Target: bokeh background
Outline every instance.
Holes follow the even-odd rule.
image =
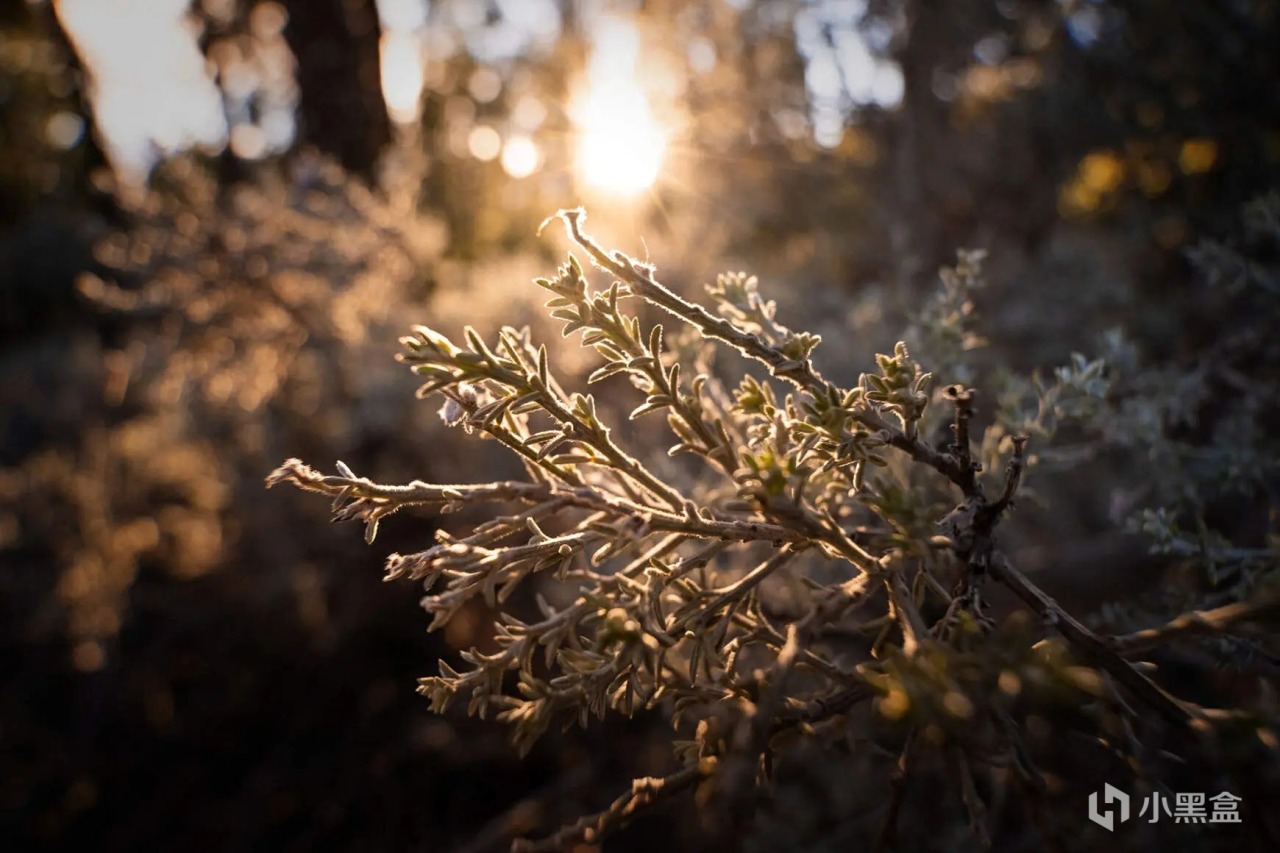
[[[512,462],[447,430],[394,359],[397,337],[416,321],[447,331],[528,324],[545,340],[556,336],[529,281],[563,260],[564,235],[538,225],[559,208],[585,204],[601,241],[653,261],[666,282],[689,295],[726,268],[756,272],[787,325],[823,333],[822,370],[849,382],[895,339],[904,319],[959,247],[988,250],[981,370],[1050,368],[1123,328],[1133,359],[1176,370],[1239,324],[1188,258],[1189,248],[1239,234],[1243,206],[1280,183],[1280,3],[1258,0],[1168,3],[1151,0],[649,0],[5,0],[0,6],[0,830],[6,849],[179,850],[488,850],[606,804],[635,775],[661,772],[671,759],[657,716],[549,738],[520,762],[495,724],[427,713],[414,680],[482,638],[488,614],[477,608],[430,636],[413,587],[379,583],[385,553],[424,547],[438,520],[396,516],[369,548],[356,528],[328,526],[323,503],[263,488],[263,476],[289,455],[387,481],[481,479],[519,472]],[[1088,610],[1158,584],[1166,565],[1117,522],[1149,497],[1138,461],[1109,459],[1036,484],[1054,510],[1020,514],[1015,536],[1023,564],[1064,601]],[[609,849],[697,849],[707,840],[691,807],[637,824]],[[1213,508],[1233,541],[1261,544],[1276,522],[1263,495]],[[571,377],[587,362],[566,349],[560,370]]]

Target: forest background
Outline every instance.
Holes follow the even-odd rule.
[[[564,236],[538,225],[555,210],[585,204],[599,239],[657,264],[667,282],[690,294],[728,268],[758,274],[790,326],[823,334],[823,370],[848,380],[893,342],[960,249],[985,249],[985,287],[973,296],[986,342],[972,353],[974,377],[1052,370],[1078,352],[1109,358],[1147,433],[1123,449],[1066,445],[1034,483],[1038,494],[1011,522],[1009,546],[1041,586],[1078,611],[1149,624],[1169,609],[1156,595],[1190,571],[1178,547],[1152,554],[1148,509],[1244,554],[1275,553],[1277,520],[1275,308],[1280,162],[1280,4],[1266,0],[1166,3],[1149,0],[716,0],[597,3],[568,0],[151,0],[139,2],[8,0],[0,9],[0,831],[23,849],[488,849],[602,806],[601,797],[670,760],[649,716],[547,738],[521,762],[499,724],[428,712],[414,680],[478,640],[491,616],[480,605],[431,635],[412,589],[378,583],[384,553],[421,547],[437,524],[463,530],[479,516],[394,518],[370,549],[349,526],[328,527],[323,506],[262,489],[263,476],[288,456],[345,463],[381,483],[509,476],[515,468],[446,427],[393,356],[410,323],[490,333],[509,322],[554,335],[531,281],[563,260]],[[699,821],[644,820],[618,839],[615,849],[698,848]],[[1187,679],[1228,698],[1243,687],[1205,651],[1177,659]]]

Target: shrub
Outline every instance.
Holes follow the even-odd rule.
[[[549,850],[594,841],[679,792],[698,789],[700,804],[739,830],[752,816],[760,839],[769,833],[766,803],[776,783],[817,753],[828,766],[862,767],[867,795],[837,815],[845,835],[894,847],[991,845],[995,837],[1029,837],[1041,847],[1061,833],[1043,805],[1083,791],[1107,773],[1126,771],[1150,789],[1194,771],[1201,786],[1258,778],[1277,740],[1264,711],[1226,710],[1193,703],[1139,658],[1156,646],[1197,634],[1220,634],[1276,615],[1280,598],[1269,593],[1123,635],[1101,635],[1060,607],[1001,550],[998,533],[1035,458],[1028,441],[1048,442],[1059,424],[1102,422],[1110,385],[1105,363],[1078,357],[1048,380],[1006,380],[996,421],[975,435],[976,390],[958,383],[938,389],[916,352],[944,360],[935,366],[963,378],[963,352],[976,345],[969,292],[981,283],[980,254],[963,254],[909,337],[848,389],[824,379],[811,358],[821,338],[784,327],[753,277],[723,274],[708,290],[715,313],[661,285],[652,267],[603,248],[582,231],[583,212],[561,211],[571,239],[613,283],[597,292],[573,255],[552,279],[540,279],[552,317],[603,361],[587,383],[625,376],[642,397],[629,419],[662,413],[673,436],[667,455],[689,457],[697,487],[660,475],[653,459],[624,447],[595,396],[564,389],[552,368],[552,354],[522,330],[504,328],[493,345],[468,328],[462,344],[423,326],[404,339],[401,360],[426,380],[419,395],[442,395],[445,423],[502,445],[522,460],[529,479],[483,483],[379,485],[339,465],[325,475],[292,458],[268,478],[332,497],[334,520],[361,520],[371,543],[382,519],[409,506],[444,514],[479,503],[513,506],[461,537],[441,531],[428,550],[388,558],[387,577],[423,581],[434,630],[478,597],[495,611],[492,653],[473,648],[419,684],[436,712],[465,701],[469,714],[496,714],[524,751],[552,726],[659,708],[671,714],[675,769],[664,777],[639,779],[603,811],[516,850]],[[932,806],[960,818],[923,828],[901,821],[905,802],[932,784],[943,786]],[[733,388],[711,374],[706,347],[737,351],[751,368]],[[663,310],[702,338],[694,343],[641,320],[645,304]],[[820,847],[802,837],[818,804],[811,798],[788,817],[789,847]],[[537,614],[526,613],[513,593],[535,575]],[[1073,828],[1087,827],[1077,798],[1069,808]],[[1023,801],[1023,818],[999,804]],[[930,443],[947,423],[949,439]]]

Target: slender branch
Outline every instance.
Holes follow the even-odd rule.
[[[988,566],[993,577],[1008,588],[1068,640],[1088,660],[1113,676],[1116,680],[1163,717],[1173,723],[1185,725],[1203,721],[1203,715],[1191,706],[1175,698],[1121,657],[1111,645],[1073,617],[1013,566],[1003,554],[994,552]]]
[[[747,594],[779,568],[789,562],[802,550],[785,544],[778,552],[744,576],[716,593],[714,598],[707,604],[699,609],[699,615],[702,619],[709,620],[723,607],[731,601]]]
[[[691,765],[664,777],[647,777],[634,780],[631,789],[620,796],[604,811],[583,818],[548,837],[535,841],[520,839],[512,842],[511,853],[550,853],[572,849],[576,843],[597,843],[615,830],[623,826],[637,815],[656,807],[711,775],[715,770],[715,759],[704,759],[698,763]]]
[[[536,483],[510,481],[476,484],[441,485],[415,481],[405,485],[379,485],[365,478],[340,475],[323,475],[296,459],[289,459],[267,478],[268,488],[285,481],[303,489],[354,502],[346,508],[335,510],[335,516],[342,520],[382,516],[399,508],[418,505],[444,507],[457,502],[495,502],[516,501],[530,503],[555,500],[569,506],[606,512],[614,516],[629,516],[643,519],[650,530],[682,532],[695,537],[738,541],[762,540],[780,542],[800,542],[809,539],[805,532],[767,523],[740,519],[707,518],[698,514],[680,515],[638,505],[624,499],[606,495],[586,487],[569,488],[546,482]]]
[[[889,801],[874,848],[875,851],[893,850],[897,844],[897,829],[902,805],[905,798],[907,781],[913,758],[913,747],[919,730],[913,727],[908,734],[890,779]]]
[[[1006,710],[994,710],[993,717],[1009,745],[1012,755],[1013,772],[1026,785],[1027,789],[1039,796],[1047,790],[1047,782],[1036,765],[1017,725]]]
[[[590,782],[594,771],[589,763],[585,762],[574,767],[556,779],[516,802],[505,811],[485,823],[456,853],[485,853],[496,848],[501,841],[535,828],[539,816],[551,811],[575,790],[582,788]]]
[[[594,426],[586,422],[567,407],[548,385],[541,382],[535,374],[524,391],[536,394],[545,411],[561,423],[572,429],[579,440],[595,439],[587,442],[602,454],[616,469],[631,478],[674,509],[681,507],[686,500],[676,490],[655,476],[635,459],[629,455],[610,437],[608,429],[601,424]]]
[[[559,211],[559,215],[565,222],[571,238],[588,253],[599,266],[629,283],[636,294],[696,327],[707,337],[718,339],[734,348],[745,356],[764,363],[772,373],[817,396],[826,393],[829,384],[809,362],[799,363],[773,348],[758,336],[744,331],[729,321],[713,314],[700,305],[686,301],[653,278],[649,271],[620,252],[610,254],[581,230],[581,223],[585,218],[585,211],[579,209]]]
[[[886,584],[892,605],[893,616],[903,635],[903,651],[908,657],[914,656],[919,647],[920,640],[928,635],[928,629],[920,612],[906,587],[900,572],[895,571],[890,573],[886,580]]]
[[[782,378],[816,397],[832,396],[834,386],[822,377],[809,360],[797,361],[771,346],[759,336],[746,332],[723,318],[715,316],[700,305],[686,301],[657,281],[647,269],[620,252],[609,253],[580,229],[586,213],[580,208],[559,212],[573,241],[583,248],[600,267],[629,283],[634,293],[698,329],[706,337],[722,341],[746,357],[764,363],[773,375]],[[870,407],[858,411],[855,417],[873,431],[883,431],[890,436],[889,443],[918,461],[928,464],[958,485],[963,485],[964,473],[955,462],[920,439],[910,437]]]
[[[805,524],[814,529],[814,537],[826,542],[851,564],[865,574],[877,573],[881,568],[880,561],[855,542],[849,534],[839,523],[828,509],[824,509],[820,516],[801,505]]]
[[[560,424],[566,439],[571,438],[592,447],[618,471],[630,478],[674,510],[680,508],[686,500],[676,490],[655,476],[627,453],[611,438],[609,429],[595,417],[594,406],[589,414],[574,404],[567,405],[563,392],[547,369],[545,359],[540,357],[535,365],[529,363],[529,354],[515,337],[503,331],[500,342],[508,357],[503,358],[491,351],[474,331],[468,328],[467,337],[471,352],[462,351],[446,338],[424,327],[417,327],[415,335],[400,339],[408,349],[397,357],[402,363],[446,371],[450,379],[437,381],[423,387],[438,390],[466,381],[491,380],[511,389],[517,394],[537,401],[543,410]]]
[[[998,515],[1010,506],[1016,492],[1020,485],[1022,475],[1025,468],[1025,454],[1028,438],[1025,434],[1012,437],[1014,448],[1006,469],[1006,479],[1002,493],[998,500],[990,506],[990,511]]]
[[[953,449],[960,479],[959,484],[966,497],[972,497],[977,493],[976,472],[972,458],[970,427],[973,412],[974,390],[958,385],[952,385],[945,389],[945,396],[952,401],[955,411],[955,420],[952,427],[955,437]]]
[[[592,591],[592,597],[584,597],[578,602],[557,612],[540,622],[525,626],[519,626],[508,629],[515,635],[537,637],[571,622],[594,609],[599,609],[596,599],[613,594],[627,581],[635,579],[656,561],[676,549],[685,540],[680,534],[673,534],[663,539],[616,573],[603,578]],[[691,565],[704,564],[722,549],[722,543],[714,543],[678,563],[679,568],[684,569]]]
[[[1280,617],[1280,594],[1271,594],[1249,601],[1239,602],[1204,611],[1191,611],[1181,614],[1162,625],[1110,638],[1108,644],[1119,653],[1126,655],[1142,652],[1175,640],[1193,636],[1217,634],[1227,631],[1237,624]]]
[[[733,446],[705,421],[694,398],[682,394],[673,379],[678,373],[669,372],[661,360],[661,337],[653,327],[646,342],[637,337],[617,306],[618,285],[608,293],[588,297],[585,287],[580,291],[575,288],[557,289],[551,284],[550,289],[559,295],[560,301],[572,300],[578,312],[578,322],[584,322],[581,317],[590,317],[590,325],[608,336],[607,342],[596,341],[596,348],[612,357],[607,348],[614,348],[629,359],[624,367],[618,367],[623,361],[615,359],[603,369],[612,372],[638,372],[650,382],[654,391],[670,399],[670,408],[704,445],[701,454],[721,469],[723,473],[732,475],[735,466]]]
[[[987,808],[977,790],[969,759],[960,747],[953,745],[948,748],[948,756],[959,779],[962,800],[969,818],[969,827],[971,835],[976,839],[981,849],[990,851],[992,844],[986,825],[987,821]]]
[[[771,668],[771,676],[767,684],[761,684],[759,698],[754,702],[754,712],[741,716],[732,735],[731,750],[724,758],[719,787],[729,798],[729,810],[736,823],[743,824],[749,821],[760,793],[757,778],[762,769],[767,775],[771,757],[769,743],[774,731],[775,719],[784,702],[794,667],[801,650],[801,628],[794,622],[787,626],[786,637]]]
[[[836,683],[845,683],[861,678],[857,674],[843,670],[804,645],[799,650],[798,664],[803,664]],[[765,618],[756,623],[739,613],[735,612],[732,617],[735,624],[746,630],[758,629],[776,643],[783,645],[786,641],[786,635]]]
[[[544,455],[540,456],[514,432],[500,425],[495,418],[478,424],[475,417],[479,407],[476,401],[466,399],[464,394],[450,393],[454,389],[442,389],[442,393],[459,403],[465,410],[475,428],[489,435],[523,459],[532,477],[537,472],[544,471],[563,482],[576,486],[583,486],[583,481],[575,470],[558,465]],[[502,419],[515,423],[509,411],[504,414]]]
[[[790,727],[816,724],[831,718],[848,712],[861,703],[875,696],[877,691],[866,682],[860,682],[830,695],[812,700],[799,708],[790,709],[779,716],[773,723],[773,732],[776,733]]]

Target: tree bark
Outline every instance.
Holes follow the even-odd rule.
[[[381,150],[391,139],[390,122],[381,93],[379,62],[379,24],[372,0],[283,0],[289,16],[284,33],[298,64],[297,76],[300,90],[298,142],[312,145],[337,160],[348,170],[370,178]]]

